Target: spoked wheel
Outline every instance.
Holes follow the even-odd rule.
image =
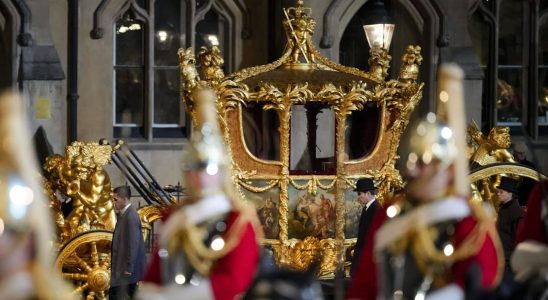
[[[97,230],[83,233],[69,240],[60,250],[56,262],[56,269],[61,272],[64,278],[73,282],[75,288],[74,292],[82,295],[82,297],[88,300],[99,299],[108,299],[108,292],[110,281],[110,262],[111,246],[113,234],[111,231]]]
[[[494,163],[488,165],[477,168],[471,171],[469,178],[471,182],[475,182],[495,175],[506,174],[516,175],[517,176],[530,178],[537,181],[539,180],[539,174],[541,179],[545,179],[545,175],[540,173],[536,170],[528,166],[511,163]]]
[[[471,170],[469,177],[470,181],[481,196],[484,201],[489,201],[494,207],[498,207],[498,201],[496,198],[496,186],[501,175],[511,176],[521,178],[529,178],[537,181],[540,179],[546,179],[545,175],[541,174],[536,170],[530,167],[513,163],[495,163],[487,165]]]

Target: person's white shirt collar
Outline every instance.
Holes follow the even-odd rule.
[[[120,215],[123,215],[129,207],[131,204],[132,203],[129,203],[121,210]]]
[[[375,199],[372,200],[365,205],[366,210],[370,207],[373,202],[377,200]]]

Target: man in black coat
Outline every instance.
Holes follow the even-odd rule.
[[[514,179],[507,177],[501,177],[500,183],[497,187],[497,194],[500,205],[496,224],[503,248],[504,252],[504,256],[508,267],[508,263],[515,246],[515,238],[520,220],[522,219],[524,213],[518,201],[517,196],[518,191],[516,187],[517,183]]]
[[[375,199],[376,191],[373,180],[369,178],[362,178],[357,181],[355,190],[358,194],[357,201],[364,206],[361,213],[357,238],[357,242],[354,251],[351,268],[351,274],[354,274],[356,269],[358,266],[362,249],[367,236],[367,232],[375,214],[380,205]]]
[[[145,264],[145,246],[141,230],[141,224],[139,216],[135,209],[130,202],[131,192],[129,186],[121,186],[114,189],[114,193],[113,202],[118,213],[117,220],[113,236],[111,254],[111,275],[110,282],[109,299],[132,299],[137,287],[137,282],[141,279],[144,274]]]
[[[527,206],[527,202],[530,193],[532,189],[535,185],[536,181],[532,179],[527,177],[523,177],[519,185],[518,189],[518,200],[521,206]],[[513,150],[513,155],[516,162],[520,164],[531,168],[536,169],[535,164],[527,159],[527,154],[528,150],[526,146],[523,142],[519,142],[514,145]]]

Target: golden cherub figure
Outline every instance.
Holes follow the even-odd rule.
[[[402,63],[400,69],[399,77],[399,81],[406,82],[412,82],[417,80],[419,72],[419,66],[421,65],[423,58],[421,54],[420,55],[421,50],[421,46],[415,46],[411,45],[407,47],[407,48],[405,53],[402,58]]]
[[[224,63],[220,49],[216,46],[209,48],[205,47],[201,47],[199,54],[202,69],[205,80],[210,81],[219,81],[225,77],[224,70],[223,72],[222,66]]]
[[[493,127],[487,137],[479,130],[478,126],[475,122],[469,123],[469,125],[467,130],[471,141],[473,145],[474,152],[470,155],[470,162],[472,167],[479,165],[480,166],[497,162],[515,162],[512,155],[508,150],[511,143],[509,131],[508,127]]]
[[[50,197],[50,206],[54,211],[56,224],[58,228],[61,243],[80,233],[94,229],[113,230],[116,221],[113,208],[110,179],[103,166],[111,162],[111,157],[113,150],[110,145],[101,145],[94,143],[73,142],[70,146],[66,146],[66,156],[54,155],[47,158],[44,167],[48,177],[47,192]],[[72,210],[66,218],[60,213],[61,201],[56,194],[58,192],[62,198],[72,199]]]

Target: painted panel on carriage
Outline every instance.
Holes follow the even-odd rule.
[[[277,185],[263,192],[253,192],[240,185],[239,187],[243,194],[246,201],[250,201],[255,207],[263,229],[265,239],[278,239],[280,229],[279,228],[279,189]],[[249,180],[248,182],[251,186],[259,188],[269,186],[269,180]]]
[[[289,203],[288,230],[288,234],[289,238],[303,239],[308,236],[313,236],[321,239],[328,238],[335,238],[335,233],[336,207],[335,203],[335,189],[323,190],[319,188],[314,196],[305,189],[299,190],[291,186],[288,190]],[[306,180],[297,180],[297,184],[305,184]]]
[[[345,238],[357,238],[359,223],[360,218],[363,207],[357,200],[357,193],[352,189],[347,189],[345,192]]]

